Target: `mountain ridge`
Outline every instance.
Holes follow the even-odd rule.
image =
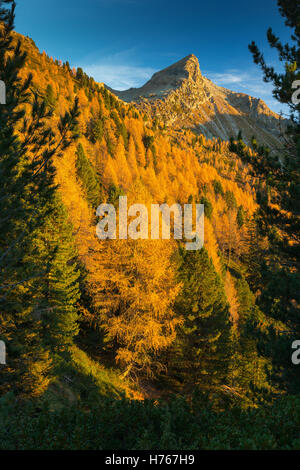
[[[208,138],[220,138],[224,140],[229,140],[231,136],[236,137],[241,129],[245,142],[249,145],[254,135],[260,143],[268,145],[272,148],[277,148],[280,144],[281,129],[287,125],[287,121],[270,109],[262,99],[253,97],[244,93],[239,93],[216,85],[210,80],[202,75],[197,57],[192,53],[177,62],[157,72],[141,88],[132,88],[122,91],[115,90],[104,84],[105,87],[123,101],[133,103],[141,110],[151,116],[162,120],[166,125],[181,128],[187,127],[199,134],[203,134]]]

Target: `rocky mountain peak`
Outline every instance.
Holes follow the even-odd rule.
[[[144,112],[163,121],[167,125],[179,129],[185,127],[189,127],[197,133],[201,133],[210,138],[220,138],[224,140],[229,140],[231,136],[236,136],[241,129],[246,143],[250,144],[253,134],[257,137],[258,142],[274,147],[278,147],[281,128],[287,124],[276,113],[272,112],[262,100],[250,96],[243,93],[236,93],[216,85],[202,75],[197,57],[191,54],[160,71],[156,72],[149,81],[139,88],[131,88],[125,91],[118,91],[107,88],[125,102],[132,102]]]
[[[125,91],[119,91],[106,87],[121,99],[127,102],[135,101],[136,102],[144,101],[144,99],[152,101],[159,99],[163,100],[175,91],[179,89],[183,89],[190,88],[190,97],[192,92],[199,98],[197,91],[203,86],[203,78],[200,69],[198,60],[196,56],[192,54],[190,54],[177,62],[160,71],[156,72],[149,81],[144,84],[141,88],[131,88]]]
[[[168,86],[175,88],[181,85],[184,80],[192,80],[196,82],[197,80],[202,79],[202,74],[201,74],[198,60],[196,56],[191,54],[162,70],[154,74],[147,84],[156,86],[160,87],[161,85]]]

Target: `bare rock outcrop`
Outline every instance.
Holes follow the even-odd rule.
[[[125,102],[133,102],[140,109],[153,117],[157,117],[167,125],[176,128],[189,128],[210,138],[216,137],[226,140],[242,131],[245,142],[249,144],[253,135],[260,142],[273,148],[280,146],[280,135],[287,124],[286,120],[269,109],[265,103],[261,100],[242,93],[237,93],[216,85],[202,75],[197,57],[192,54],[184,58],[172,65],[154,74],[150,80],[140,88],[133,88],[123,91],[119,91],[106,87]]]

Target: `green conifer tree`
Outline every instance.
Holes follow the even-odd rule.
[[[40,263],[39,258],[38,238],[49,217],[53,214],[56,189],[54,182],[55,171],[52,161],[53,155],[58,155],[69,146],[76,136],[74,134],[79,113],[77,100],[71,110],[61,117],[56,133],[47,124],[52,112],[47,110],[46,103],[30,93],[31,75],[23,82],[19,74],[26,60],[26,54],[21,51],[20,42],[15,42],[12,34],[15,15],[15,1],[9,0],[4,2],[0,0],[0,79],[6,83],[6,105],[0,106],[0,261],[0,337],[7,345],[8,366],[1,371],[0,388],[5,391],[10,388],[23,394],[38,395],[46,389],[50,381],[51,355],[45,344],[45,336],[42,328],[42,317],[38,308],[43,300],[40,296],[42,286],[50,269],[55,250],[49,251],[47,263]],[[25,102],[30,114],[25,117]],[[21,128],[21,136],[17,131]]]
[[[48,265],[44,280],[37,285],[33,285],[33,290],[37,291],[42,303],[36,305],[35,309],[42,321],[42,327],[44,331],[44,339],[46,344],[51,347],[51,350],[57,352],[61,351],[64,352],[68,346],[72,344],[74,336],[78,333],[78,326],[77,322],[78,318],[76,304],[80,296],[78,280],[80,274],[77,263],[72,230],[72,226],[68,221],[66,211],[58,195],[52,200],[53,210],[51,215],[46,219],[37,236],[35,241],[38,254],[33,261]]]
[[[300,156],[300,105],[292,98],[295,91],[293,84],[300,78],[300,9],[299,1],[290,0],[277,0],[280,13],[291,30],[291,41],[287,44],[283,44],[270,28],[267,33],[268,42],[273,49],[277,50],[279,59],[284,65],[284,70],[278,74],[272,66],[268,66],[254,41],[249,47],[255,62],[261,67],[265,81],[273,84],[273,95],[281,103],[288,105],[291,111],[292,124],[285,135],[286,146],[279,155],[272,155],[267,151],[265,157],[259,161],[257,168],[258,176],[265,179],[268,185],[276,191],[278,209],[269,206],[267,197],[261,201],[259,214],[260,218],[259,223],[269,240],[269,249],[263,260],[264,271],[263,275],[264,285],[259,301],[260,307],[267,315],[272,326],[269,329],[269,337],[264,339],[265,346],[263,350],[265,355],[273,358],[274,376],[283,389],[300,392],[300,375],[291,360],[291,344],[300,337],[300,278],[299,274],[300,246],[300,174],[299,170]]]
[[[93,208],[97,208],[102,198],[102,191],[94,168],[90,162],[87,158],[84,151],[82,144],[77,145],[76,158],[76,166],[77,174],[81,181],[84,189],[87,200]]]
[[[53,88],[50,83],[49,85],[48,83],[46,90],[45,100],[46,104],[49,108],[54,109],[56,104],[56,98],[54,93]]]
[[[181,252],[181,264],[179,272],[179,277],[183,284],[182,290],[176,304],[177,313],[183,316],[184,323],[179,333],[176,347],[177,351],[172,362],[172,374],[176,375],[183,383],[183,387],[192,387],[196,385],[203,391],[215,391],[221,386],[227,383],[230,357],[230,333],[231,327],[229,317],[229,309],[221,280],[214,268],[212,261],[209,257],[207,252],[204,248],[199,251],[190,252],[185,250]]]

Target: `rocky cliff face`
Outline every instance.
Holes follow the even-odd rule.
[[[200,70],[198,59],[193,55],[189,55],[178,62],[157,73],[144,85],[140,88],[134,88],[124,91],[110,90],[122,100],[128,102],[134,102],[138,108],[151,115],[157,117],[168,125],[177,128],[187,127],[192,128],[195,132],[204,134],[208,138],[216,137],[226,140],[242,131],[245,141],[249,144],[254,134],[258,141],[272,147],[277,147],[279,143],[281,130],[286,126],[287,121],[282,119],[279,115],[271,111],[263,101],[241,93],[236,93],[218,86],[203,76]]]

